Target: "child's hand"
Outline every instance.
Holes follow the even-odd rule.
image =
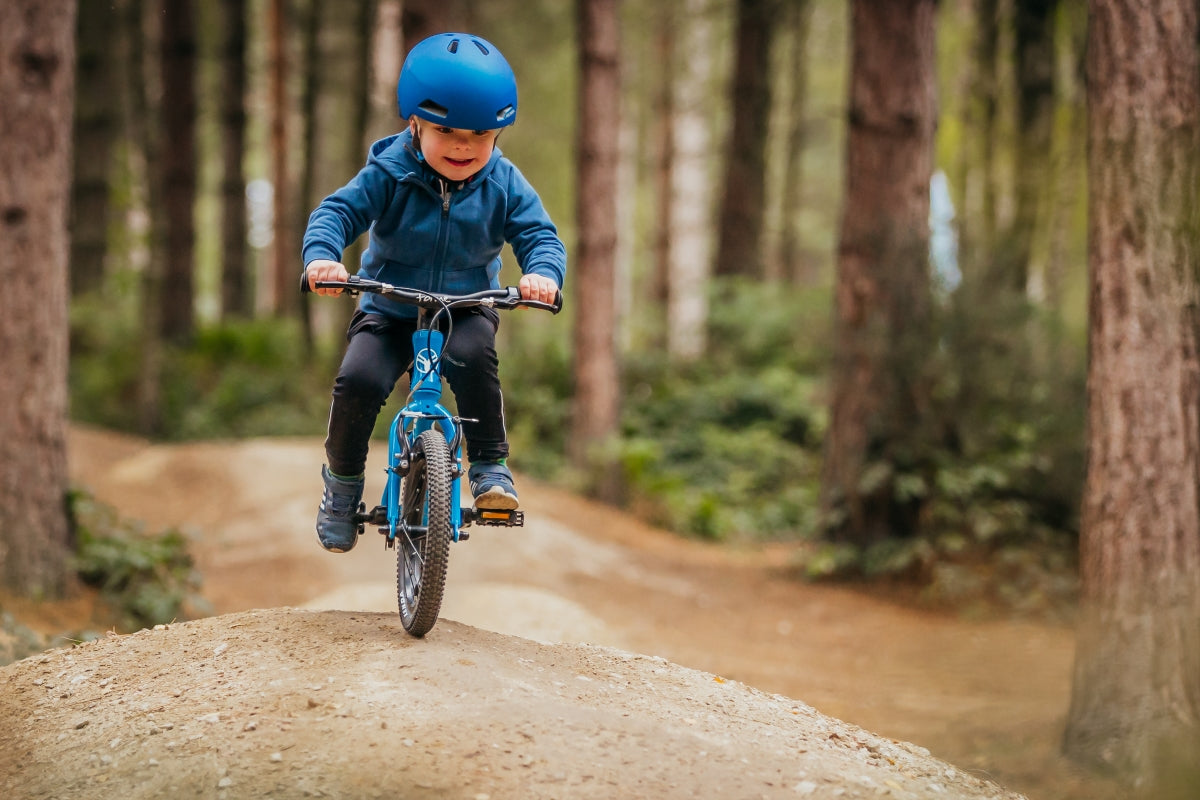
[[[557,283],[552,279],[545,276],[534,274],[525,274],[519,282],[518,286],[522,299],[552,304],[559,289]]]
[[[317,281],[329,281],[344,282],[348,280],[349,274],[343,264],[334,261],[318,259],[311,262],[307,265],[305,272],[310,290],[320,295],[333,296],[341,294],[343,290],[331,288],[319,288],[315,285]]]

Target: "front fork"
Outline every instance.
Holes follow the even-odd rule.
[[[460,418],[452,416],[443,406],[436,405],[434,412],[418,411],[410,406],[399,413],[393,421],[389,433],[389,461],[382,505],[387,517],[378,521],[386,527],[387,545],[392,546],[397,535],[403,529],[402,486],[404,477],[408,475],[412,462],[412,444],[424,431],[437,428],[446,439],[453,461],[451,480],[451,511],[452,541],[468,538],[466,532],[462,531],[461,478],[463,474]]]

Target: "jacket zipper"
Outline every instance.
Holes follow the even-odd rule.
[[[446,253],[448,248],[449,228],[448,222],[451,202],[451,192],[449,184],[443,179],[438,177],[439,192],[442,202],[442,212],[441,216],[436,264],[437,270],[437,284],[436,291],[440,293],[444,290],[445,274],[444,270]]]

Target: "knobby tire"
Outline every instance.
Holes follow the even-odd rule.
[[[444,591],[452,533],[451,512],[452,463],[448,445],[440,432],[431,429],[419,435],[413,447],[411,468],[402,485],[402,501],[403,519],[407,525],[425,527],[428,532],[411,537],[402,530],[397,536],[397,592],[399,611],[404,628],[413,637],[422,637],[433,628],[438,618]]]

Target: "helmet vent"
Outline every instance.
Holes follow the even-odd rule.
[[[489,50],[483,43],[476,39],[473,39],[472,42],[480,51],[485,56],[489,55]]]
[[[498,111],[497,112],[496,117],[497,121],[503,121],[515,114],[515,107],[512,105],[508,105]]]
[[[443,119],[449,114],[448,109],[430,99],[427,99],[419,104],[418,108],[423,111],[430,114]]]
[[[447,48],[450,53],[455,54],[457,53],[460,43],[458,39],[453,39],[449,44]]]

